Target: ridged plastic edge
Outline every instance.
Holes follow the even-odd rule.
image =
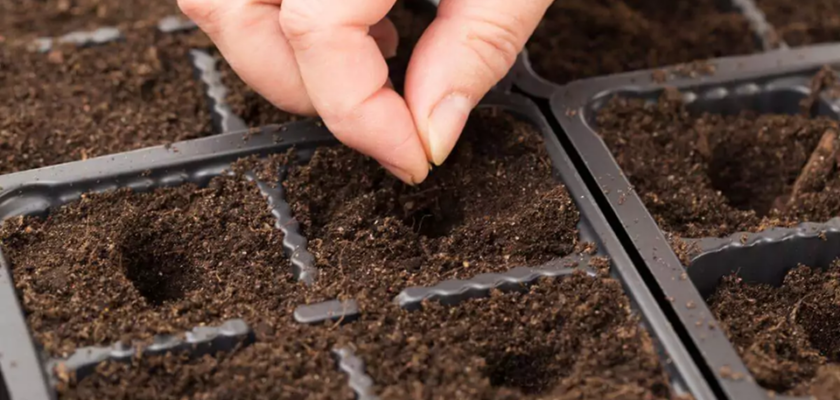
[[[573,255],[549,262],[538,268],[518,267],[503,273],[490,273],[480,274],[466,280],[447,280],[430,287],[409,287],[400,292],[393,301],[401,307],[410,310],[419,309],[424,301],[437,301],[447,305],[454,305],[470,299],[488,296],[491,290],[496,289],[504,291],[521,290],[541,278],[565,277],[573,273],[576,267],[587,266],[592,256],[586,255]],[[588,273],[594,277],[593,272]]]
[[[57,44],[74,44],[80,47],[86,46],[103,44],[122,39],[123,35],[119,29],[115,27],[102,27],[91,31],[79,31],[73,32],[57,37],[44,37],[36,39],[33,44],[38,51],[43,53],[48,52]]]
[[[218,60],[205,50],[194,49],[190,51],[190,56],[198,75],[199,80],[204,83],[206,90],[206,96],[210,104],[211,114],[216,131],[222,133],[237,131],[248,130],[247,124],[237,115],[231,109],[226,100],[228,89],[223,83],[221,74],[217,68]]]
[[[344,301],[338,300],[334,300],[318,303],[298,306],[294,312],[294,318],[296,322],[306,324],[317,324],[329,321],[340,323],[342,324],[352,322],[359,318],[360,314],[360,310],[357,302],[353,299]]]
[[[364,361],[357,357],[351,349],[347,348],[335,348],[333,353],[337,359],[339,369],[348,376],[348,384],[355,393],[357,400],[380,400],[377,396],[372,393],[374,383],[372,378],[366,374]]]
[[[191,20],[178,15],[173,15],[162,18],[157,25],[158,30],[164,33],[173,33],[193,30],[198,28],[197,24]]]
[[[154,337],[152,343],[148,345],[138,345],[132,346],[119,342],[107,347],[92,346],[77,349],[71,356],[65,359],[50,359],[47,364],[47,370],[52,372],[51,379],[53,384],[59,379],[69,379],[73,374],[77,380],[83,379],[93,373],[98,365],[106,361],[125,362],[139,356],[147,356],[160,355],[168,353],[188,353],[192,358],[221,351],[229,351],[241,345],[251,345],[255,340],[255,336],[251,329],[246,322],[240,319],[233,319],[215,327],[202,326],[196,327],[185,333],[183,338],[172,335],[159,335]]]

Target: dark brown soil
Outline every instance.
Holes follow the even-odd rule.
[[[399,44],[396,56],[388,60],[389,71],[391,80],[396,90],[400,93],[404,92],[405,75],[416,44],[422,35],[435,18],[436,10],[428,4],[430,0],[398,0],[388,16],[397,28],[399,35]]]
[[[316,256],[324,291],[330,296],[370,297],[377,301],[389,299],[406,287],[432,284],[449,278],[465,278],[484,272],[504,271],[517,266],[534,266],[572,252],[577,242],[578,212],[564,187],[552,178],[552,168],[540,134],[529,124],[517,121],[505,114],[483,109],[471,119],[460,142],[444,167],[433,171],[425,182],[417,187],[407,186],[390,176],[374,161],[343,147],[319,149],[308,165],[292,169],[285,184],[289,201],[308,238],[309,248]],[[371,278],[379,284],[370,286]]]
[[[176,0],[134,0],[130,1],[120,0],[0,0],[0,36],[11,40],[27,37],[59,36],[68,33],[81,30],[90,30],[105,26],[132,27],[148,27],[156,25],[162,17],[180,14]]]
[[[260,333],[257,342],[243,349],[192,360],[171,355],[135,359],[132,364],[108,363],[100,366],[97,373],[79,381],[62,382],[57,388],[61,399],[181,400],[186,399],[276,399],[351,400],[355,398],[348,384],[346,375],[339,371],[330,352],[336,342],[336,335],[326,327],[306,327],[283,322],[277,325],[277,330]]]
[[[354,325],[357,354],[367,361],[367,371],[377,385],[377,391],[383,399],[520,399],[524,398],[579,399],[653,399],[670,398],[669,385],[649,338],[636,317],[631,314],[628,301],[619,283],[611,278],[595,278],[579,273],[562,280],[545,280],[531,288],[530,293],[493,294],[492,298],[472,300],[454,307],[443,306],[437,303],[427,303],[421,312],[394,312]]]
[[[208,188],[199,189],[191,185],[160,189],[147,193],[134,193],[126,189],[99,194],[90,194],[53,212],[46,220],[26,217],[8,221],[0,232],[4,253],[10,260],[15,283],[36,339],[53,355],[65,355],[81,346],[110,344],[118,340],[146,339],[159,333],[180,333],[198,325],[213,325],[230,318],[243,318],[250,324],[275,325],[289,316],[294,307],[305,302],[301,289],[291,278],[289,262],[283,253],[282,234],[274,226],[275,221],[255,185],[239,177],[215,178]]]
[[[154,28],[128,31],[126,41],[80,49],[73,46],[64,46],[48,54],[30,52],[17,46],[0,46],[0,173],[7,173],[204,136],[211,133],[210,122],[203,85],[196,81],[188,53],[190,48],[209,45],[206,37],[200,33],[169,35],[158,34]]]
[[[219,70],[222,76],[222,82],[229,91],[225,99],[234,114],[238,116],[244,120],[247,126],[251,128],[264,126],[270,124],[282,124],[302,119],[302,117],[281,110],[272,104],[241,80],[226,61],[220,58],[218,65]]]
[[[710,114],[694,115],[685,111],[678,94],[668,91],[657,104],[645,105],[642,100],[614,99],[597,116],[598,130],[637,192],[662,228],[685,237],[719,237],[742,231],[756,231],[771,226],[783,226],[808,221],[823,222],[835,217],[840,209],[840,175],[834,169],[820,181],[789,199],[794,184],[824,133],[830,129],[837,130],[837,122],[824,118],[810,118],[797,115],[760,115],[750,112],[729,116]],[[780,207],[777,199],[790,200],[790,206]]]
[[[753,53],[760,49],[744,17],[735,12],[722,12],[717,9],[715,0],[679,0],[669,1],[647,0],[564,0],[554,2],[527,46],[533,66],[540,75],[556,83],[563,84],[573,80],[634,70],[647,69],[718,57]]]
[[[715,295],[710,299],[711,309],[758,382],[768,389],[793,395],[815,395],[819,400],[835,399],[840,381],[837,364],[840,360],[840,327],[837,323],[840,312],[840,262],[835,261],[826,272],[801,265],[789,272],[780,288],[767,285],[747,284],[735,275],[725,278]]]
[[[774,27],[779,35],[788,45],[799,46],[840,40],[840,2],[833,0],[811,0],[804,2],[785,0],[757,0],[756,2],[765,14],[767,19]]]
[[[97,374],[79,382],[59,386],[64,398],[191,399],[252,398],[326,399],[353,398],[327,352],[336,344],[352,346],[366,364],[366,370],[376,384],[374,391],[383,399],[543,399],[674,399],[651,340],[631,311],[620,284],[614,279],[577,274],[562,280],[544,280],[524,293],[493,294],[492,298],[472,300],[452,308],[428,302],[421,311],[407,312],[388,302],[356,322],[342,327],[281,327],[274,336],[264,336],[265,341],[236,352],[192,361],[155,357],[136,360],[134,366],[111,364],[101,367]]]

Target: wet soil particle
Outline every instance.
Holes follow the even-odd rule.
[[[28,217],[8,220],[0,231],[0,243],[11,264],[17,290],[36,340],[52,355],[63,356],[82,346],[110,344],[119,340],[147,339],[156,334],[178,334],[199,325],[215,325],[227,319],[244,318],[249,324],[274,323],[267,316],[288,318],[294,307],[306,301],[290,274],[289,260],[283,254],[282,233],[274,227],[275,221],[255,184],[246,182],[243,177],[221,177],[213,180],[208,187],[200,189],[190,185],[137,194],[127,189],[89,195],[52,212],[47,219]]]
[[[377,393],[384,399],[562,399],[656,399],[671,398],[668,382],[648,336],[630,310],[628,300],[623,294],[620,283],[610,278],[589,276],[580,272],[563,279],[544,279],[523,293],[494,293],[490,298],[476,299],[451,307],[434,302],[425,303],[423,310],[414,312],[398,311],[385,314],[350,327],[357,335],[354,339],[357,355],[366,360],[368,374],[374,379]]]
[[[836,261],[825,271],[800,265],[789,272],[780,287],[761,284],[748,284],[736,276],[726,277],[710,300],[711,309],[759,384],[768,389],[778,392],[798,396],[812,395],[821,400],[835,399],[840,382],[840,371],[837,364],[840,360],[840,326],[837,322],[840,315],[840,262]]]
[[[167,16],[180,14],[176,0],[134,0],[130,1],[120,0],[0,0],[0,35],[12,40],[27,37],[59,36],[75,31],[96,29],[105,26],[114,26],[125,28],[151,27],[156,25],[160,19]]]
[[[615,98],[597,116],[598,130],[626,175],[662,229],[686,237],[719,237],[742,231],[757,231],[772,226],[787,226],[806,221],[822,222],[833,218],[840,208],[840,177],[834,165],[819,181],[800,186],[795,197],[789,198],[803,169],[827,131],[837,131],[837,123],[827,118],[811,118],[798,115],[761,114],[746,112],[736,115],[692,114],[683,106],[679,92],[667,91],[658,103],[646,104],[643,100]],[[785,199],[782,207],[777,199]]]
[[[737,12],[725,12],[718,9],[714,0],[679,0],[669,1],[647,0],[565,0],[554,2],[527,45],[531,60],[537,73],[555,83],[563,84],[573,80],[634,70],[648,69],[718,57],[752,53],[758,51],[759,47],[746,19]]]
[[[62,46],[47,54],[31,52],[16,46],[0,46],[0,174],[35,168],[204,136],[211,133],[209,115],[202,84],[196,81],[188,52],[193,47],[207,46],[209,42],[202,33],[170,35],[157,33],[154,28],[126,32],[126,40],[88,48]]]
[[[804,2],[785,0],[757,0],[756,2],[761,10],[765,13],[767,19],[774,27],[781,38],[790,46],[802,46],[811,44],[836,41],[840,40],[840,2],[833,0],[811,0]]]
[[[309,240],[309,249],[316,257],[323,292],[334,297],[349,295],[381,301],[395,296],[406,287],[427,285],[454,278],[467,278],[480,273],[505,271],[517,266],[534,266],[571,253],[576,245],[579,214],[567,192],[552,176],[552,168],[541,135],[530,125],[496,110],[480,110],[471,118],[458,145],[444,167],[434,170],[424,183],[416,187],[407,186],[390,176],[374,161],[344,147],[320,148],[307,165],[292,168],[284,185],[294,213]]]

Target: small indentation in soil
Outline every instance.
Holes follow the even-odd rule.
[[[450,191],[441,191],[433,188],[413,194],[402,196],[400,200],[403,213],[403,223],[420,235],[432,238],[437,238],[449,235],[451,231],[463,221],[463,208],[459,198]]]
[[[759,162],[755,162],[752,157],[744,155],[751,152],[736,143],[729,143],[724,145],[716,146],[712,154],[712,158],[709,164],[708,175],[713,189],[721,192],[728,200],[729,205],[737,209],[745,211],[755,211],[758,216],[764,216],[768,215],[776,198],[783,194],[788,185],[787,177],[778,177],[783,171],[771,171]]]
[[[503,349],[499,351],[491,351],[486,357],[486,365],[485,374],[493,387],[503,387],[516,388],[528,395],[539,394],[550,390],[557,382],[560,377],[552,365],[551,351],[540,351],[543,349],[535,349],[531,352],[521,353],[512,353]]]
[[[171,246],[156,240],[156,237],[166,235],[153,229],[147,230],[142,230],[137,229],[126,233],[117,251],[116,257],[126,276],[146,301],[153,306],[159,306],[165,303],[183,299],[186,293],[198,286],[198,275],[193,267],[186,262],[186,257]]]

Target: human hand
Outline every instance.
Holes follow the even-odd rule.
[[[465,125],[470,112],[481,98],[507,73],[552,0],[441,0],[436,18],[418,42],[407,70],[404,99],[390,85],[385,58],[396,54],[398,36],[395,27],[386,17],[396,0],[178,0],[182,10],[205,31],[241,78],[274,105],[292,113],[319,116],[341,142],[374,158],[398,178],[410,184],[421,183],[429,173],[429,161],[440,166],[452,150]]]

